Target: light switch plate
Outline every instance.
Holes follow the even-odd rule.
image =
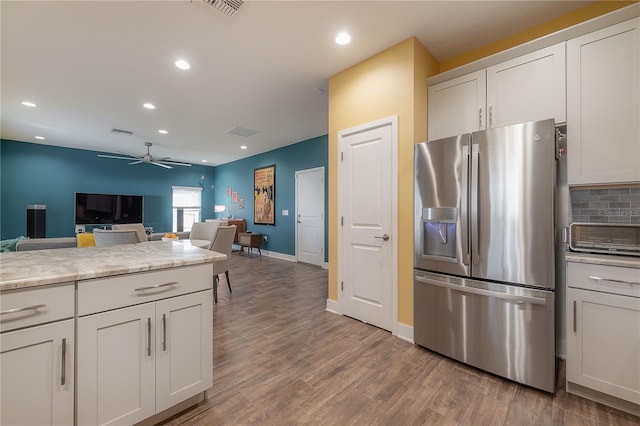
[[[288,210],[282,210],[282,215],[284,216],[288,216],[289,213]]]

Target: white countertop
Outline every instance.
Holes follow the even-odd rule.
[[[565,260],[571,262],[595,264],[602,265],[635,268],[640,269],[640,257],[632,256],[626,256],[602,254],[598,254],[582,252],[565,252]]]
[[[0,291],[95,278],[213,262],[225,259],[227,255],[195,247],[187,240],[181,241],[156,241],[107,247],[70,248],[0,253]]]

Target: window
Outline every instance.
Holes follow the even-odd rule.
[[[173,232],[177,232],[190,231],[193,223],[200,222],[201,208],[201,199],[202,187],[190,187],[172,186],[172,193],[173,219]]]

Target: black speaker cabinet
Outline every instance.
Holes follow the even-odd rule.
[[[46,205],[27,205],[27,236],[31,238],[42,238],[46,237]]]

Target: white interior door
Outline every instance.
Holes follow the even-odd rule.
[[[296,171],[296,253],[297,261],[321,266],[324,261],[324,189],[324,167]]]
[[[342,305],[342,313],[362,321],[393,332],[396,312],[394,300],[396,260],[395,204],[396,172],[395,174],[397,128],[395,119],[381,121],[339,133],[341,158],[339,178],[341,229],[341,238],[339,258],[340,283],[339,300]]]

